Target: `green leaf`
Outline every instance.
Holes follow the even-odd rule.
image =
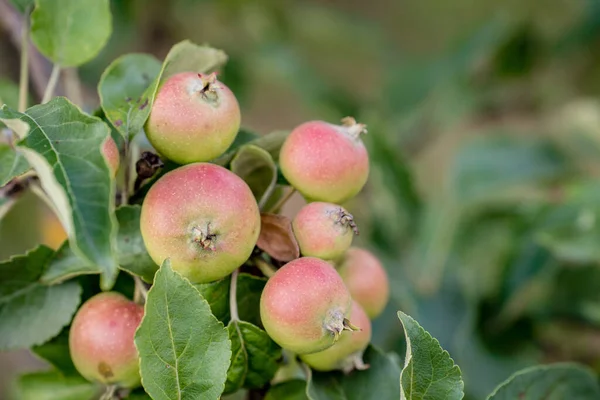
[[[16,199],[13,197],[0,196],[0,219],[4,217],[11,209],[16,202]]]
[[[112,21],[109,0],[35,0],[36,6],[31,15],[31,38],[33,42],[43,55],[62,67],[77,66],[85,63],[95,57],[106,44],[111,34],[112,28]]]
[[[278,367],[277,361],[281,355],[281,350],[273,340],[268,336],[266,332],[256,326],[244,321],[231,321],[227,327],[232,348],[232,357],[225,387],[225,393],[231,393],[237,391],[242,387],[249,388],[259,388],[263,386],[273,378]]]
[[[398,316],[403,326],[407,345],[405,364],[400,377],[402,399],[410,400],[441,399],[462,399],[464,395],[463,391],[464,385],[459,367],[454,364],[447,351],[443,350],[437,341],[412,318],[402,312],[398,312]]]
[[[211,309],[212,314],[219,320],[225,324],[227,324],[230,318],[229,300],[230,276],[227,277],[215,282],[196,284],[193,285],[200,293],[203,298],[207,301]]]
[[[251,138],[251,135],[246,134],[238,140],[237,138],[225,154],[213,161],[215,163],[222,166],[227,166],[230,164],[240,148],[245,145],[252,145],[261,148],[268,152],[275,163],[277,163],[279,159],[279,153],[282,146],[290,132],[291,131],[275,131],[263,136],[259,136],[254,133],[255,138]],[[238,135],[242,134],[243,131],[239,131]]]
[[[117,251],[120,268],[138,276],[147,282],[151,283],[158,268],[149,255],[147,251],[140,232],[140,220],[141,206],[122,206],[116,210],[116,214],[119,224],[119,229],[117,237]]]
[[[0,186],[4,186],[11,180],[16,177],[23,174],[29,170],[29,165],[23,156],[10,146],[4,143],[0,143]]]
[[[223,166],[227,167],[239,149],[243,146],[252,142],[261,137],[260,135],[254,132],[248,130],[242,127],[238,132],[234,141],[224,154],[211,162]]]
[[[43,270],[53,254],[52,250],[44,246],[40,246],[26,254],[14,257],[0,264],[0,331],[0,350],[24,348],[43,343],[58,334],[64,326],[69,323],[80,302],[81,288],[76,282],[68,282],[62,285],[48,286],[42,285],[39,280]]]
[[[70,357],[70,353],[68,340],[69,334],[68,328],[64,328],[60,333],[60,334],[44,344],[32,347],[32,352],[52,365],[62,374],[68,376],[77,376],[79,375]]]
[[[159,78],[161,83],[170,77],[181,72],[191,71],[201,73],[207,73],[215,71],[223,66],[227,61],[227,56],[224,51],[205,46],[200,46],[195,44],[188,40],[184,40],[176,44],[171,48],[164,61]]]
[[[588,368],[572,363],[558,363],[552,365],[531,367],[520,371],[498,386],[487,400],[558,400],[562,399],[577,400],[600,399],[600,387],[594,373]]]
[[[218,399],[223,391],[231,356],[231,345],[225,326],[211,314],[210,306],[191,283],[171,269],[168,259],[163,264],[155,276],[154,284],[148,293],[144,318],[136,333],[135,340],[140,356],[140,368],[143,386],[154,400],[171,399]]]
[[[391,358],[370,345],[364,353],[364,360],[370,367],[363,371],[356,370],[347,375],[340,372],[323,373],[312,371],[306,388],[306,393],[309,399],[315,400],[397,400],[401,397],[398,379],[400,368]]]
[[[50,198],[57,214],[69,236],[70,246],[75,253],[89,264],[99,267],[102,272],[102,285],[105,290],[111,288],[118,272],[115,253],[116,219],[113,214],[114,204],[114,182],[111,178],[107,164],[101,152],[101,147],[110,133],[106,124],[97,118],[84,114],[65,98],[58,97],[45,104],[32,107],[24,113],[15,112],[4,106],[0,111],[0,118],[20,136],[19,149],[38,174],[42,186]]]
[[[262,327],[259,305],[262,292],[268,279],[244,273],[238,275],[237,290],[237,294],[238,312],[241,320],[245,321],[257,326]]]
[[[96,384],[87,381],[81,377],[66,377],[55,371],[40,372],[23,375],[18,378],[16,385],[17,398],[20,400],[92,400],[101,392],[101,388]]]
[[[283,130],[278,131],[274,131],[248,143],[263,149],[268,152],[276,163],[279,161],[279,153],[285,141],[289,135],[291,131]]]
[[[284,382],[275,385],[270,388],[266,395],[265,400],[308,400],[306,393],[307,382],[303,380],[297,379]]]
[[[248,185],[252,191],[258,203],[260,209],[262,209],[273,192],[277,179],[277,168],[270,154],[265,150],[254,145],[244,145],[239,150],[231,162],[231,171],[241,177]]]
[[[152,400],[152,398],[141,388],[139,388],[134,390],[126,397],[122,400]]]
[[[127,54],[117,59],[110,64],[101,76],[98,88],[101,104],[107,118],[124,138],[132,139],[135,135],[141,131],[151,109],[146,91],[155,80],[161,69],[161,64],[154,56],[147,54]]]
[[[150,284],[158,267],[147,253],[140,231],[140,217],[141,209],[139,205],[134,206],[122,206],[115,211],[119,226],[117,237],[117,255],[120,268],[140,277]],[[49,284],[58,283],[76,276],[87,274],[97,274],[102,271],[96,266],[78,257],[71,249],[66,241],[51,260],[47,269],[42,277],[42,281]]]
[[[267,279],[244,273],[240,273],[238,277],[237,288],[237,293],[238,311],[241,320],[248,322],[262,328],[259,306],[261,293],[266,283]],[[210,283],[194,285],[209,304],[214,315],[226,325],[230,319],[229,303],[230,275],[222,280]]]
[[[41,282],[51,285],[59,283],[80,275],[93,274],[100,274],[101,270],[96,265],[92,264],[88,261],[81,258],[74,253],[70,246],[68,241],[65,241],[56,252],[50,261],[44,273],[41,278]]]

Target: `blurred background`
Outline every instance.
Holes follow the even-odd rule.
[[[384,262],[392,280],[392,300],[385,314],[375,321],[374,343],[404,355],[404,338],[395,313],[399,309],[415,317],[448,351],[462,370],[468,399],[483,399],[514,371],[535,363],[574,360],[600,369],[600,132],[600,0],[467,1],[417,0],[287,0],[112,0],[114,35],[98,58],[76,71],[83,83],[82,98],[88,111],[98,106],[95,88],[102,70],[117,56],[129,52],[149,52],[162,59],[173,44],[186,38],[226,50],[231,58],[221,77],[240,99],[244,126],[261,133],[290,128],[311,118],[334,122],[349,114],[369,126],[365,139],[371,158],[371,176],[364,193],[347,205],[362,230],[356,244],[372,249]],[[20,253],[41,241],[55,247],[65,238],[57,221],[32,195],[25,195],[0,225],[0,259]],[[0,0],[0,93],[6,102],[15,101],[19,53],[12,36],[18,22],[4,0]],[[13,373],[40,365],[31,355],[11,352],[0,357],[1,387],[7,387]],[[32,78],[32,98],[39,100],[36,80],[44,83],[49,70],[42,62],[38,74]],[[287,211],[291,213],[300,203],[297,199]]]

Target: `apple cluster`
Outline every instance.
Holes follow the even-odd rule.
[[[353,237],[359,232],[353,216],[340,204],[354,197],[365,185],[369,172],[368,154],[360,136],[367,129],[348,116],[338,125],[316,120],[301,124],[290,133],[280,150],[279,165],[284,178],[308,201],[292,220],[292,230],[300,251],[300,257],[285,264],[270,276],[260,298],[260,316],[266,332],[279,346],[296,354],[310,367],[320,371],[364,369],[362,354],[371,339],[371,320],[383,311],[389,296],[389,285],[386,273],[378,259],[369,251],[352,246]],[[181,166],[163,175],[151,186],[142,204],[140,231],[150,256],[159,266],[168,258],[173,269],[193,283],[207,283],[223,279],[247,262],[255,250],[261,231],[261,211],[249,186],[238,176],[226,168],[210,162],[224,153],[231,146],[240,128],[241,114],[235,95],[215,75],[186,72],[172,75],[159,88],[145,127],[146,136],[159,154]],[[92,297],[78,311],[71,326],[69,343],[72,359],[77,369],[86,379],[126,387],[134,387],[140,384],[138,354],[134,344],[134,334],[144,314],[144,307],[115,292],[105,292]],[[118,150],[110,138],[102,149],[112,174],[118,169]]]

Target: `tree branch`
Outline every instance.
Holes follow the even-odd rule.
[[[41,99],[45,90],[47,82],[50,76],[52,68],[52,64],[29,42],[29,72],[32,85],[38,98]],[[21,35],[23,27],[23,19],[19,12],[10,4],[8,0],[0,0],[0,28],[2,28],[8,33],[15,48],[21,51]],[[63,95],[62,88],[58,89],[56,94]]]

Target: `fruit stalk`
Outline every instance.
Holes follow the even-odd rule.
[[[230,313],[231,322],[238,322],[240,321],[237,302],[237,282],[239,273],[239,269],[235,269],[231,276],[230,289],[229,297]]]

